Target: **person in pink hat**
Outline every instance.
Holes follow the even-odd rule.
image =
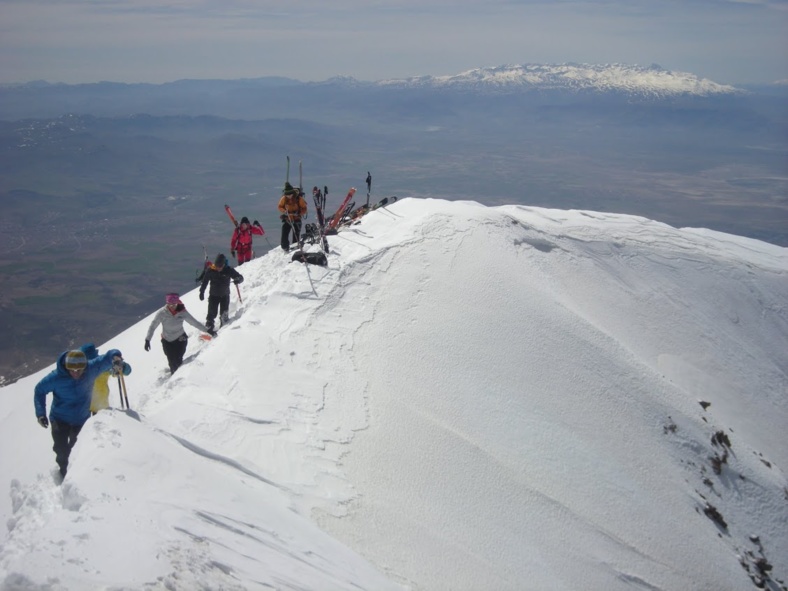
[[[206,332],[213,337],[216,333],[195,319],[186,309],[177,293],[168,293],[165,297],[165,306],[156,313],[149,327],[144,346],[145,351],[150,351],[150,341],[157,327],[161,324],[161,341],[163,350],[167,358],[171,375],[181,366],[188,344],[188,337],[183,326],[184,320],[202,332]]]

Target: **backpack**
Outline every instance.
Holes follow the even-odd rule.
[[[237,247],[247,247],[251,245],[253,241],[252,232],[250,228],[243,230],[239,227],[237,230]]]
[[[323,252],[307,252],[297,251],[292,257],[291,261],[295,261],[322,266],[327,266],[328,263],[327,258]]]

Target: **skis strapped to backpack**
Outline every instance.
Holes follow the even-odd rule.
[[[230,207],[228,204],[225,204],[225,210],[230,219],[236,228],[240,227],[238,222],[234,216]]]
[[[208,256],[206,248],[203,243],[204,259],[202,270],[198,270],[196,275],[195,282],[200,283],[203,279],[205,273],[207,269],[211,264],[211,262]]]

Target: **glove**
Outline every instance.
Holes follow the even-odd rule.
[[[204,294],[202,291],[199,295],[200,302],[201,301],[205,300],[204,299]]]
[[[237,285],[243,282],[244,280],[245,279],[241,276],[234,279],[233,282]]]
[[[236,258],[236,252],[233,250],[231,250],[231,256],[234,258]]]
[[[46,416],[39,416],[41,417],[37,417],[37,420],[40,425],[44,428],[48,428],[49,426],[49,422]]]
[[[146,339],[145,341],[144,348],[145,351],[150,351],[150,340]]]
[[[284,222],[288,221],[288,218],[286,214],[282,214],[281,216],[280,214],[280,219],[283,223]]]

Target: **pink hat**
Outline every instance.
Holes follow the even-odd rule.
[[[165,300],[167,304],[180,304],[181,302],[180,298],[178,293],[169,293],[165,295]]]

